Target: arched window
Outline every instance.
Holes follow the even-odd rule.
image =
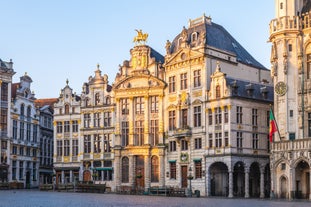
[[[182,42],[182,38],[181,36],[178,40],[178,47],[180,47]]]
[[[28,106],[27,109],[27,117],[31,117],[31,106]]]
[[[122,183],[128,183],[129,181],[129,161],[128,157],[123,157],[122,160]]]
[[[99,93],[96,93],[95,96],[95,105],[98,105],[100,102],[100,97]]]
[[[85,106],[89,106],[89,99],[87,97],[85,100]]]
[[[191,34],[191,42],[193,42],[197,41],[197,33],[195,32]]]
[[[24,114],[25,110],[24,112],[25,108],[24,104],[21,104],[20,111],[20,115],[22,116],[26,115]]]
[[[153,156],[151,159],[151,182],[159,182],[159,160],[157,156]]]
[[[69,114],[69,105],[67,103],[65,106],[65,114]]]
[[[109,105],[111,104],[111,99],[108,95],[108,97],[106,97],[106,104]]]
[[[220,86],[218,84],[216,87],[216,98],[220,98],[221,94],[220,96]]]

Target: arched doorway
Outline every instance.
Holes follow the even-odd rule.
[[[87,182],[91,181],[91,174],[89,170],[85,170],[83,173],[83,181]]]
[[[216,162],[210,166],[210,171],[209,169],[210,175],[210,179],[211,195],[214,196],[228,196],[229,183],[227,182],[229,181],[228,177],[228,168],[224,163],[220,162]]]
[[[288,182],[286,177],[282,176],[280,179],[280,198],[287,198],[288,192],[287,187],[288,189],[288,184],[287,184]]]
[[[264,177],[264,189],[265,197],[268,198],[270,197],[271,185],[271,176],[270,167],[268,163],[265,168]]]
[[[245,195],[245,176],[244,163],[242,162],[237,162],[234,167],[233,178],[233,192],[234,196],[239,197],[244,197]]]
[[[260,196],[260,168],[258,163],[256,162],[254,163],[252,163],[250,167],[249,178],[249,193],[250,197],[255,197],[259,198]]]
[[[302,199],[304,199],[309,198],[310,190],[310,173],[309,169],[310,169],[309,165],[306,161],[302,160],[297,165],[295,169],[295,173],[296,177],[295,179],[296,185],[295,194],[295,198]]]

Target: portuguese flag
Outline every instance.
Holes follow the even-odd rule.
[[[271,143],[273,140],[273,135],[277,130],[276,121],[272,111],[272,109],[270,109],[270,116],[269,121],[270,119],[269,132],[269,139]]]

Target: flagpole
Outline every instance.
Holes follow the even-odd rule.
[[[272,106],[272,104],[270,104],[270,110],[274,118],[274,119],[277,129],[279,137],[280,141],[281,139],[281,138],[278,125],[275,117],[274,114]]]

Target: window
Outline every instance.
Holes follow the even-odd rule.
[[[202,138],[196,138],[194,139],[195,149],[201,149],[202,147]]]
[[[19,179],[22,180],[23,180],[24,176],[24,162],[23,161],[19,161]]]
[[[27,125],[26,132],[26,140],[29,141],[30,141],[31,135],[31,125],[32,124],[28,123],[27,123],[26,127]]]
[[[84,115],[84,128],[89,128],[90,126],[91,118],[89,113],[85,114]]]
[[[169,130],[175,130],[176,128],[176,112],[174,109],[173,111],[169,111]]]
[[[111,116],[111,112],[104,112],[104,127],[110,127],[111,125],[111,118],[112,120]]]
[[[18,125],[17,120],[13,120],[13,136],[12,134],[13,138],[13,139],[17,139],[17,123]]]
[[[176,162],[170,162],[170,179],[176,179]]]
[[[151,182],[159,182],[159,160],[157,156],[152,156],[151,161]]]
[[[135,121],[134,132],[135,133],[134,136],[134,143],[132,143],[136,146],[142,146],[144,143],[144,121],[140,120],[141,121]]]
[[[216,148],[218,148],[222,147],[222,133],[215,133],[215,144]]]
[[[62,151],[63,153],[62,148],[62,140],[57,140],[57,144],[56,142],[57,146],[57,156],[62,156],[63,155]]]
[[[13,155],[17,155],[17,146],[14,145],[12,149],[12,153]]]
[[[213,117],[212,110],[210,109],[208,109],[208,124],[211,125],[213,124]]]
[[[159,109],[159,97],[157,96],[150,96],[149,98],[150,102],[150,104],[151,110],[150,108],[151,113],[158,113]]]
[[[37,179],[37,171],[36,164],[37,163],[33,162],[32,175],[33,182],[34,181],[38,180]]]
[[[78,126],[78,121],[77,120],[73,120],[72,123],[72,132],[78,132],[79,126],[78,128],[79,124]]]
[[[293,51],[292,50],[292,44],[289,44],[288,47],[289,52]]]
[[[257,126],[258,124],[258,115],[257,114],[258,110],[253,108],[252,111],[252,124],[253,126]]]
[[[238,106],[236,108],[237,112],[236,110],[236,114],[237,118],[236,116],[237,120],[236,118],[237,121],[237,124],[242,124],[242,115],[243,115],[242,111],[242,107]]]
[[[150,125],[151,123],[150,129],[151,145],[154,146],[158,144],[159,142],[159,125],[158,120],[151,120]]]
[[[100,103],[100,97],[99,93],[96,93],[95,96],[95,105],[99,105]]]
[[[70,140],[64,140],[64,156],[69,156],[70,154]]]
[[[200,87],[201,85],[201,70],[195,70],[194,73],[194,87]]]
[[[176,141],[170,141],[169,144],[169,151],[172,152],[176,151]]]
[[[188,110],[186,109],[182,109],[181,112],[181,127],[183,128],[187,128],[188,126],[188,122],[187,124],[188,118]]]
[[[65,114],[69,114],[69,105],[67,103],[65,106]]]
[[[267,111],[266,114],[266,126],[269,127],[270,125],[270,111]]]
[[[225,106],[224,109],[224,123],[228,123],[229,118],[228,113],[228,106]]]
[[[121,108],[122,115],[128,115],[129,113],[129,102],[127,98],[122,98],[121,100],[120,98]]]
[[[85,100],[85,105],[86,107],[90,105],[89,100],[87,97]]]
[[[195,177],[196,179],[201,178],[202,178],[202,164],[201,160],[197,160],[199,161],[194,161],[195,171]]]
[[[237,148],[241,150],[243,146],[243,143],[242,132],[237,132]]]
[[[210,148],[213,147],[213,135],[211,132],[209,135],[209,146]]]
[[[191,34],[191,42],[195,42],[197,39],[197,33],[195,32]]]
[[[125,122],[122,122],[121,135],[122,140],[121,141],[121,145],[123,146],[127,146],[129,143],[129,124],[126,120]]]
[[[221,124],[222,122],[222,114],[221,107],[217,107],[215,111],[215,122],[216,126],[217,124]]]
[[[30,156],[31,152],[30,154],[31,150],[30,147],[27,147],[26,150],[26,156],[30,157]]]
[[[94,134],[94,153],[100,153],[101,151],[101,138],[99,134]]]
[[[135,108],[135,114],[144,114],[144,97],[136,97],[134,98]]]
[[[20,122],[20,140],[24,140],[24,130],[25,132],[24,126],[24,122]]]
[[[123,183],[128,183],[129,181],[129,159],[127,157],[123,157],[122,160],[122,179],[121,179]]]
[[[252,145],[253,149],[258,149],[258,134],[254,133],[253,135],[252,133]]]
[[[94,118],[93,116],[94,120],[94,127],[100,127],[100,113],[94,113]]]
[[[24,147],[20,146],[19,153],[19,155],[24,156]]]
[[[68,121],[64,121],[64,133],[69,133],[70,131],[70,122]]]
[[[25,110],[25,108],[24,104],[21,104],[20,111],[20,115],[23,116],[25,115],[25,111],[24,113]]]
[[[194,127],[201,127],[201,106],[195,106],[194,109]]]
[[[311,137],[311,113],[308,113],[308,136]]]
[[[280,8],[282,11],[283,7],[283,3],[284,2],[280,3]]]
[[[103,180],[106,181],[111,181],[112,179],[112,161],[110,161],[106,160],[105,162],[104,160],[104,167],[106,168],[110,167],[110,169],[105,170],[101,171],[103,172]]]
[[[109,105],[111,104],[111,99],[108,95],[108,97],[106,97],[106,104]]]
[[[16,167],[17,163],[16,165],[17,161],[15,160],[13,160],[12,163],[12,180],[16,180],[16,169],[17,165]]]
[[[1,101],[8,101],[8,83],[6,82],[2,82],[1,85]]]
[[[311,54],[307,54],[307,79],[310,79],[311,69]]]
[[[62,133],[63,128],[62,123],[63,122],[58,122],[56,123],[57,127],[57,133]]]
[[[290,110],[290,117],[293,118],[293,110]]]
[[[5,133],[3,132],[7,133],[7,120],[8,110],[5,108],[1,108],[0,119],[0,128],[3,133]]]
[[[169,93],[175,92],[176,91],[175,82],[175,76],[171,76],[170,78],[169,76]]]
[[[187,73],[184,73],[180,74],[180,89],[183,90],[187,89]]]
[[[91,135],[84,135],[84,153],[91,153]]]
[[[78,151],[78,141],[79,140],[76,139],[72,140],[72,156],[78,156],[79,152]]]
[[[181,140],[181,150],[183,151],[188,150],[188,141],[184,140]]]
[[[225,148],[226,147],[230,146],[229,145],[229,133],[228,132],[224,132]]]
[[[110,139],[111,135],[109,134],[104,134],[104,148],[103,148],[105,153],[107,153],[111,152],[111,137]]]
[[[221,96],[220,90],[220,86],[218,84],[216,87],[216,99],[220,98]]]
[[[32,150],[32,155],[33,157],[37,157],[37,150],[35,149]]]
[[[31,117],[31,106],[28,106],[27,109],[27,117]]]

